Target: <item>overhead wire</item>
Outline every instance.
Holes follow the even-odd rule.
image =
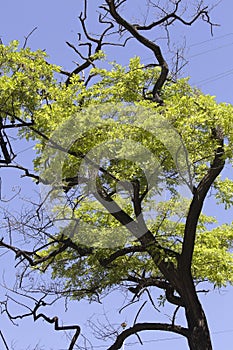
[[[174,340],[180,340],[185,338],[181,337],[176,336],[178,337],[157,338],[159,339],[144,340],[143,343],[151,343],[167,341]],[[212,336],[213,335],[228,333],[232,333],[233,331],[233,329],[229,329],[231,330],[225,330],[212,332]],[[97,349],[106,348],[106,345],[92,345],[90,349]],[[130,343],[125,343],[125,346],[129,347],[134,346],[139,343],[135,342],[132,342]],[[66,350],[64,349],[59,349],[62,350]]]
[[[229,76],[233,74],[233,68],[230,69],[209,77],[200,81],[191,84],[193,85],[197,85],[202,86],[221,79]],[[228,33],[214,38],[209,39],[199,42],[189,45],[189,48],[202,45],[207,43],[226,38],[233,35],[233,31]],[[192,58],[196,57],[215,51],[219,50],[223,48],[228,47],[233,45],[233,41],[224,45],[219,46],[208,50],[197,53],[190,56],[187,58]],[[142,63],[145,63],[153,58],[154,57],[150,56],[142,60]]]
[[[225,34],[217,37],[205,40],[200,42],[194,43],[190,45],[189,46],[189,47],[198,46],[206,43],[212,41],[214,41],[225,38],[225,37],[233,35],[233,32],[231,32],[226,34]]]
[[[194,83],[191,84],[193,85],[202,85],[202,86],[207,84],[218,80],[229,76],[233,74],[233,68],[229,70],[228,70],[212,76],[208,78],[204,79]]]
[[[213,38],[209,39],[199,42],[192,44],[188,46],[188,49],[195,46],[199,46],[206,43],[215,41],[226,37],[229,36],[233,35],[233,32],[232,32]],[[222,48],[225,47],[233,45],[233,42],[232,42],[225,45],[220,46],[216,48],[211,49],[203,52],[198,53],[188,57],[189,58],[191,58],[211,52]],[[154,56],[147,56],[149,57],[144,57],[146,58],[142,60],[142,63],[144,63],[149,60],[154,59]]]
[[[151,343],[167,341],[174,340],[179,340],[184,339],[184,338],[176,336],[177,337],[173,337],[161,338],[148,340],[144,340],[143,343]],[[220,334],[231,333],[233,332],[233,329],[228,329],[230,330],[224,330],[212,332],[212,335],[216,335]],[[130,343],[124,344],[127,346],[132,346],[136,344],[135,341],[134,343]]]
[[[196,54],[194,54],[188,57],[188,58],[192,58],[197,57],[210,52],[216,51],[223,48],[233,45],[233,42],[232,42],[230,43],[229,43],[225,45],[219,46],[215,48],[210,49]]]

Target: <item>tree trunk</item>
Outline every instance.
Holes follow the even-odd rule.
[[[212,350],[212,345],[208,325],[206,317],[204,311],[200,302],[197,295],[191,274],[183,273],[182,278],[183,286],[181,294],[183,300],[185,305],[185,310],[188,327],[190,334],[188,341],[189,346],[190,350]]]
[[[190,332],[190,336],[188,340],[190,350],[212,350],[212,346],[208,327],[207,321],[204,313],[202,309],[201,310],[199,318],[194,320],[191,312],[189,316],[187,312],[186,311],[186,315],[188,322]]]

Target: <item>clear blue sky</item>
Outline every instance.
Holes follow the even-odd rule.
[[[74,67],[73,61],[78,60],[71,50],[66,46],[65,41],[76,42],[76,33],[80,30],[78,19],[81,1],[73,0],[66,1],[45,0],[37,1],[23,0],[19,1],[9,0],[2,3],[1,10],[0,37],[5,44],[11,40],[16,39],[22,43],[25,37],[35,26],[39,27],[29,39],[29,46],[33,49],[41,48],[46,50],[50,57],[50,62],[63,66],[68,71]],[[209,27],[198,22],[191,28],[184,28],[178,33],[180,40],[184,34],[187,36],[186,43],[187,50],[186,55],[190,62],[183,72],[191,77],[191,83],[201,88],[204,92],[215,96],[218,101],[233,103],[232,91],[233,69],[232,57],[233,51],[233,29],[232,22],[233,4],[232,0],[223,0],[212,14],[213,21],[222,25],[214,29],[214,37],[211,37]],[[213,291],[206,297],[201,297],[208,318],[213,340],[214,349],[222,349],[227,350],[232,348],[233,332],[233,317],[232,313],[233,299],[233,288],[230,287],[222,291]],[[53,331],[51,326],[39,321],[34,325],[32,320],[22,322],[20,327],[14,328],[6,318],[0,317],[0,328],[3,332],[9,345],[14,340],[16,349],[26,349],[30,339],[32,350],[38,339],[44,348],[56,350],[65,349],[66,339],[64,335]],[[74,302],[66,314],[60,302],[58,309],[53,308],[49,311],[51,316],[61,312],[63,323],[75,322],[84,326],[88,314],[103,312],[103,306],[99,305],[91,306],[84,302],[81,306]],[[161,333],[155,333],[147,339],[151,341],[146,343],[144,348],[151,350],[157,348],[161,350],[176,349],[183,350],[187,349],[186,341],[179,339],[175,336]],[[127,63],[127,58],[131,55],[141,55],[140,46],[134,48],[131,44],[129,51],[122,51],[120,59],[123,64]],[[15,262],[8,253],[2,265],[6,272],[6,280],[12,279],[9,266]],[[125,314],[120,316],[111,312],[109,316],[112,322],[123,322],[126,318],[128,322],[133,315]],[[117,303],[116,296],[112,295],[107,302],[106,309],[107,313]],[[150,52],[143,54],[142,62],[149,63],[151,56]],[[228,221],[232,219],[232,211],[223,218]],[[125,347],[125,349],[140,349],[141,345]],[[113,60],[116,51],[109,52]],[[231,169],[227,175],[232,177]],[[94,29],[96,24],[91,23]],[[170,337],[175,339],[166,340]],[[207,212],[211,207],[207,207]],[[216,216],[220,213],[216,211]]]

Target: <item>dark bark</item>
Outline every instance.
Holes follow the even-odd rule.
[[[126,226],[130,232],[138,241],[138,245],[119,249],[99,260],[100,265],[107,268],[111,268],[113,262],[124,255],[145,252],[150,256],[162,275],[161,280],[157,279],[136,278],[130,277],[126,280],[136,283],[136,287],[130,290],[137,296],[143,288],[154,286],[164,290],[168,301],[173,305],[184,308],[187,322],[187,328],[175,325],[174,319],[171,324],[161,323],[136,323],[118,335],[113,345],[108,350],[120,349],[127,338],[142,331],[155,330],[173,332],[187,338],[190,350],[212,350],[211,340],[206,317],[196,292],[191,270],[192,260],[195,243],[196,230],[200,214],[206,197],[213,183],[224,167],[224,159],[223,136],[220,129],[216,128],[212,133],[217,145],[213,161],[208,171],[194,191],[186,222],[181,254],[164,247],[157,241],[155,236],[148,229],[143,217],[141,203],[146,193],[140,196],[140,186],[139,182],[132,183],[133,187],[133,206],[136,219],[132,218],[123,210],[119,206],[103,188],[98,188],[98,193],[94,193],[99,202],[108,210],[121,225]],[[181,0],[176,1],[174,11],[170,13],[165,13],[163,18],[147,25],[131,24],[119,13],[120,5],[126,1],[104,0],[105,5],[101,7],[107,13],[99,18],[99,22],[107,26],[97,39],[89,34],[86,27],[87,11],[87,0],[84,0],[84,11],[79,18],[83,32],[88,42],[78,44],[89,48],[88,53],[85,57],[73,44],[67,43],[84,62],[70,73],[62,72],[68,76],[66,84],[70,84],[72,75],[82,72],[94,64],[94,54],[98,52],[107,44],[104,40],[116,23],[120,26],[147,49],[151,50],[158,65],[162,68],[160,74],[152,89],[152,101],[163,104],[160,94],[169,72],[168,65],[164,57],[160,46],[143,35],[142,31],[148,31],[162,24],[167,27],[177,21],[185,25],[192,25],[198,18],[202,18],[211,25],[207,7],[199,8],[193,18],[189,22],[176,14]],[[0,246],[14,252],[16,258],[22,262],[26,260],[31,267],[48,262],[48,266],[55,257],[68,249],[73,249],[82,257],[93,254],[93,249],[79,246],[69,238],[61,237],[50,244],[56,244],[56,248],[46,256],[40,257],[39,252],[44,246],[32,251],[21,250],[0,240]],[[22,126],[28,127],[38,135],[51,143],[52,147],[62,150],[62,147],[52,142],[48,137],[37,130],[33,123],[28,124],[18,117],[13,115],[11,119],[21,124],[0,125],[0,146],[4,159],[0,162],[9,167],[14,167],[24,171],[26,175],[39,181],[38,176],[32,174],[26,169],[20,166],[11,164],[13,157],[9,143],[4,133],[4,129]],[[57,317],[50,318],[41,313],[37,314],[38,309],[42,304],[38,303],[31,313],[35,321],[40,318],[54,325],[55,330],[76,330],[69,349],[73,349],[80,332],[80,327],[75,325],[67,326],[59,326]],[[68,182],[67,191],[77,184],[75,177],[63,179]],[[98,167],[99,171],[113,180],[119,181],[104,169],[93,163],[93,167]],[[85,158],[85,154],[65,150],[64,151],[80,159]],[[105,19],[110,15],[110,22]],[[90,82],[90,75],[85,83]]]
[[[189,344],[190,350],[212,350],[212,346],[210,336],[207,320],[203,309],[198,299],[191,274],[188,277],[187,274],[181,274],[182,282],[182,298],[184,302],[185,306],[185,311],[189,332],[188,342]]]
[[[121,348],[126,338],[127,338],[132,335],[139,333],[137,332],[152,330],[152,331],[156,330],[172,332],[187,337],[188,335],[188,331],[186,328],[178,326],[174,326],[170,324],[162,323],[138,323],[134,325],[134,326],[127,329],[120,334],[117,338],[113,345],[108,348],[108,350],[116,350]]]

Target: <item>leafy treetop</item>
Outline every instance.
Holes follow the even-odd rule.
[[[177,265],[177,254],[181,253],[186,218],[189,204],[179,193],[180,181],[176,163],[164,143],[149,132],[157,122],[162,120],[174,129],[187,150],[190,188],[193,192],[213,161],[219,146],[216,134],[220,129],[225,141],[224,152],[225,161],[232,165],[233,135],[233,113],[232,106],[224,103],[217,103],[213,96],[206,95],[189,85],[188,79],[173,81],[168,79],[160,92],[165,104],[161,105],[144,98],[143,92],[146,87],[148,93],[161,70],[157,67],[145,68],[138,57],[131,58],[127,68],[115,63],[103,63],[104,68],[93,68],[90,73],[95,77],[95,82],[88,87],[78,75],[72,76],[68,85],[57,76],[61,68],[47,63],[45,53],[41,51],[32,52],[29,48],[18,50],[17,42],[13,42],[8,46],[0,45],[0,111],[3,125],[21,123],[20,137],[34,141],[37,154],[34,160],[35,170],[40,172],[42,181],[46,186],[50,186],[52,200],[63,193],[69,201],[57,203],[55,210],[57,222],[72,213],[72,222],[65,222],[50,239],[50,245],[48,249],[37,252],[38,264],[33,264],[42,270],[51,265],[54,278],[63,278],[67,293],[74,297],[93,296],[115,285],[122,285],[133,276],[144,274],[152,279],[162,275],[147,251],[142,250],[139,244],[117,218],[106,210],[87,189],[86,183],[80,183],[77,192],[72,190],[77,184],[70,185],[70,179],[74,179],[80,168],[85,155],[102,144],[108,145],[111,154],[111,140],[132,140],[132,149],[127,150],[130,159],[124,159],[125,149],[124,141],[117,149],[117,157],[112,155],[104,164],[104,172],[99,168],[96,182],[97,192],[104,189],[106,198],[110,196],[127,215],[137,219],[133,202],[128,189],[123,184],[120,190],[116,189],[120,181],[131,183],[133,190],[138,189],[142,204],[142,209],[148,214],[144,216],[145,223],[156,239],[163,260]],[[233,228],[232,224],[218,225],[215,219],[202,214],[197,225],[196,242],[192,265],[192,272],[196,282],[207,280],[220,287],[233,282],[233,260],[232,256]],[[145,174],[137,163],[132,160],[140,151],[139,143],[160,161],[160,171],[157,188],[148,190]],[[212,194],[228,208],[232,205],[233,191],[233,181],[219,177],[213,185]],[[75,130],[75,138],[68,148],[63,147],[67,154],[62,164],[62,173],[60,178],[56,178],[57,170],[56,146],[64,141],[65,132],[70,132],[71,125]],[[71,237],[76,249],[68,247],[54,257],[53,252],[57,251],[66,237]],[[157,203],[155,199],[159,191],[166,193],[166,200]],[[141,113],[140,124],[135,124],[135,117],[132,112],[133,108]],[[75,232],[75,224],[82,219],[82,230]],[[150,172],[154,171],[149,157],[145,163]],[[111,248],[112,232],[118,232],[114,238],[115,246]],[[49,139],[56,140],[50,149],[46,146]],[[101,51],[93,60],[103,59],[104,55]],[[113,256],[116,245],[119,253],[117,257]],[[44,257],[52,256],[41,264]]]

